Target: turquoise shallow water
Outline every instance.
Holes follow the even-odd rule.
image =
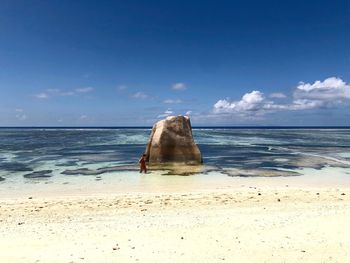
[[[0,171],[1,185],[16,184],[22,183],[34,185],[40,182],[57,182],[64,183],[70,180],[80,180],[100,182],[109,178],[117,178],[130,184],[139,183],[136,171],[139,155],[144,152],[151,129],[122,128],[124,129],[0,129]],[[332,169],[346,179],[350,176],[350,129],[241,129],[219,128],[193,129],[194,138],[202,153],[205,167],[210,167],[211,176],[223,175],[233,177],[305,175],[305,171],[320,171],[324,169]],[[196,177],[205,175],[201,174]]]

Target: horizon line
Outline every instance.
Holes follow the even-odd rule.
[[[326,126],[316,125],[307,126],[299,125],[241,125],[228,125],[226,126],[224,125],[208,126],[202,125],[204,126],[192,126],[192,129],[214,129],[212,128],[221,129],[242,129],[246,128],[247,129],[350,129],[350,126],[324,125]],[[154,126],[0,126],[0,129],[129,129],[152,129]]]

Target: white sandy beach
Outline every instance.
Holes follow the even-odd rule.
[[[0,254],[1,262],[224,262],[347,262],[350,256],[350,187],[316,187],[285,185],[285,178],[273,186],[249,179],[249,184],[236,186],[218,187],[214,185],[201,189],[181,191],[133,191],[127,194],[127,189],[122,193],[88,191],[83,194],[79,192],[67,194],[57,193],[24,192],[17,197],[11,196],[1,198],[0,231]]]

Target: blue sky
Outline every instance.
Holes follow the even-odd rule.
[[[166,115],[189,114],[194,125],[350,125],[350,1],[135,1],[3,1],[0,5],[0,126],[101,126],[150,125]]]

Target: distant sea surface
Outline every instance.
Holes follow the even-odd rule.
[[[111,173],[115,171],[136,170],[139,156],[144,152],[151,130],[150,128],[95,128],[0,128],[0,182],[5,183],[14,179],[27,180],[36,180],[42,178],[50,178],[55,181],[55,176],[75,175],[73,176],[96,175],[101,176],[105,173]],[[202,127],[193,129],[194,138],[202,153],[205,166],[209,167],[213,170],[225,173],[231,176],[240,176],[299,175],[296,171],[306,168],[319,169],[330,167],[345,169],[345,173],[350,173],[350,128],[282,128],[270,127],[266,128],[252,127],[235,128],[227,127]]]

